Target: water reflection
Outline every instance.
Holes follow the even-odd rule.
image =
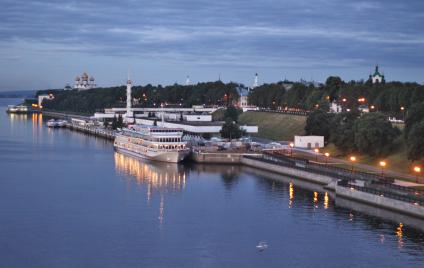
[[[398,247],[399,249],[403,247],[403,224],[401,223],[399,223],[398,227],[396,229],[396,235],[398,239]]]
[[[186,183],[186,173],[178,164],[170,163],[154,163],[137,159],[120,153],[115,152],[114,157],[116,170],[130,176],[139,184],[146,186],[146,194],[147,202],[150,202],[152,196],[155,192],[159,194],[160,201],[159,202],[158,213],[159,227],[161,228],[163,225],[165,217],[165,197],[167,192],[178,192],[184,190]]]
[[[152,190],[163,191],[180,191],[185,188],[186,180],[186,173],[178,164],[168,163],[155,163],[144,161],[115,152],[114,157],[115,163],[115,167],[118,171],[123,172],[133,177],[137,183],[147,185],[148,187],[148,196],[150,196]]]
[[[294,187],[293,182],[290,182],[289,185],[289,208],[291,208],[293,203],[294,197]]]
[[[325,192],[324,199],[324,209],[328,209],[329,203],[329,197],[328,192]]]

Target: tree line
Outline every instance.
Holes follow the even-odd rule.
[[[394,82],[373,84],[369,81],[355,81],[345,82],[340,77],[332,76],[327,78],[326,83],[319,86],[306,85],[299,83],[290,83],[281,81],[276,83],[264,84],[251,90],[249,97],[249,102],[253,105],[274,109],[287,107],[311,110],[317,107],[326,110],[330,102],[335,101],[342,103],[346,109],[353,109],[362,104],[367,104],[374,107],[374,110],[382,112],[394,116],[401,116],[403,112],[401,106],[406,110],[416,104],[424,101],[424,86],[417,83],[410,83]],[[363,98],[363,103],[357,101]]]
[[[164,103],[171,105],[177,105],[183,107],[190,107],[193,105],[222,105],[226,106],[230,105],[239,98],[238,88],[244,86],[236,83],[224,83],[220,81],[212,82],[199,83],[195,85],[180,85],[176,84],[164,87],[160,85],[154,86],[149,84],[145,86],[133,86],[132,91],[133,107],[157,107]],[[125,107],[126,103],[126,85],[123,86],[93,89],[80,91],[74,90],[43,90],[37,91],[36,95],[45,94],[53,94],[55,99],[43,101],[43,108],[48,109],[62,111],[91,114],[97,111],[103,110],[104,108],[119,107]]]
[[[372,156],[387,156],[404,141],[407,147],[407,157],[411,160],[419,160],[424,158],[424,102],[412,105],[407,113],[403,133],[389,122],[387,116],[380,112],[373,112],[364,114],[360,114],[357,110],[336,114],[329,113],[320,109],[315,110],[310,113],[306,122],[305,131],[307,135],[317,135],[324,136],[326,140],[335,145],[339,150],[345,154],[356,152]]]

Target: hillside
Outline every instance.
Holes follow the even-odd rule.
[[[293,140],[293,135],[300,135],[304,134],[304,129],[307,117],[301,116],[290,115],[277,113],[259,112],[249,111],[250,112],[245,112],[240,115],[239,120],[240,124],[247,124],[258,125],[259,130],[257,137],[275,140]]]

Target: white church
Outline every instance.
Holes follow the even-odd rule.
[[[385,78],[384,75],[379,72],[379,67],[377,64],[375,67],[375,70],[373,74],[370,74],[369,79],[373,84],[377,83],[381,83],[385,82]]]
[[[75,79],[75,83],[73,88],[76,89],[81,90],[85,90],[95,88],[98,86],[95,84],[95,80],[93,76],[89,77],[89,75],[85,72],[80,76],[82,77],[78,76]]]

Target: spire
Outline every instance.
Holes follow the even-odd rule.
[[[254,82],[252,88],[258,87],[258,73],[255,74]]]
[[[130,68],[128,68],[127,79],[127,84],[132,84],[132,81],[130,79]]]
[[[187,75],[185,84],[186,86],[190,85],[191,81],[190,83],[190,79],[188,75]]]

